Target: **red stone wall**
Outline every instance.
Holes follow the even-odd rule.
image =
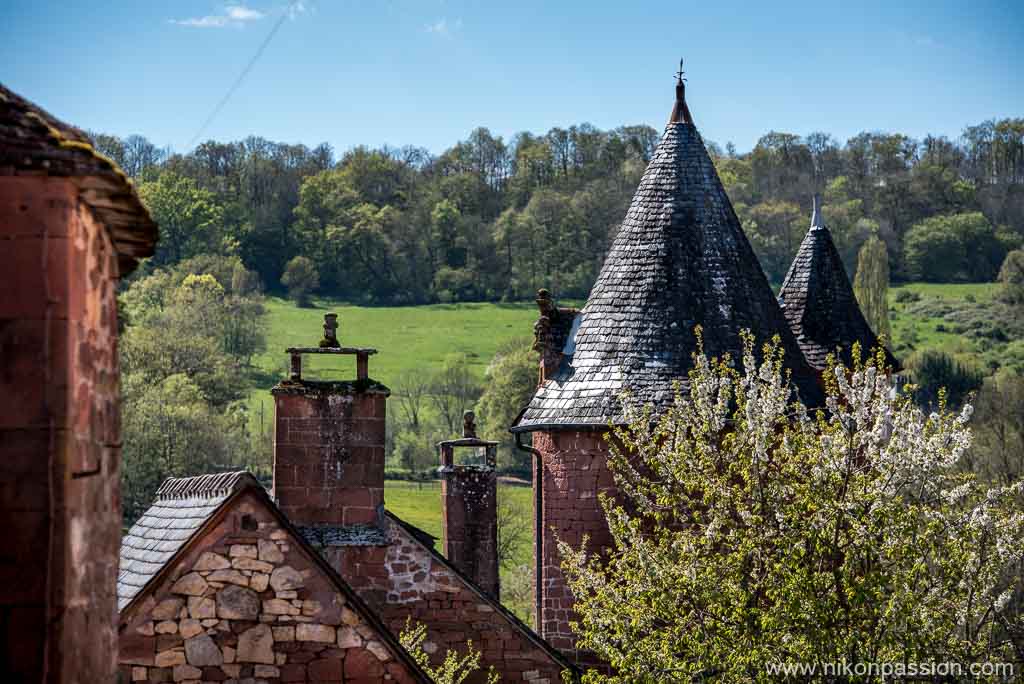
[[[443,467],[441,474],[442,483],[441,488],[443,527],[443,539],[446,558],[457,568],[493,598],[498,599],[500,586],[497,539],[497,477],[494,468],[456,465]]]
[[[388,519],[388,533],[390,544],[385,547],[340,547],[330,549],[328,556],[340,573],[378,613],[394,633],[401,633],[408,619],[427,625],[428,638],[424,645],[434,664],[439,663],[450,648],[464,653],[466,642],[471,640],[475,649],[481,651],[484,667],[493,666],[502,676],[501,682],[532,682],[536,684],[555,684],[561,681],[562,666],[544,649],[531,639],[508,617],[466,584],[462,578],[439,560],[406,530]],[[468,681],[472,684],[486,681],[483,673],[478,673]]]
[[[541,521],[542,546],[541,573],[541,614],[537,622],[540,633],[547,641],[577,663],[592,664],[592,656],[575,650],[575,638],[569,626],[573,616],[573,598],[560,567],[561,561],[557,546],[559,539],[579,549],[585,535],[589,535],[589,551],[595,551],[612,545],[604,514],[597,497],[599,491],[615,495],[614,478],[607,464],[608,444],[604,441],[605,431],[533,432],[533,446],[542,452],[543,472],[534,475],[534,487],[542,486],[543,506]]]
[[[225,517],[199,540],[164,578],[158,589],[124,611],[120,653],[121,675],[124,682],[216,682],[228,680],[268,684],[299,682],[366,684],[384,681],[419,682],[398,654],[360,614],[297,543],[253,492],[245,494],[233,504]]]
[[[116,579],[120,524],[119,476],[120,442],[115,292],[117,275],[116,255],[105,228],[97,223],[69,180],[43,177],[1,177],[0,186],[0,272],[4,275],[0,294],[0,459],[0,510],[9,536],[0,557],[0,669],[15,681],[108,682],[116,666]]]
[[[276,407],[274,469],[274,493],[280,508],[293,523],[301,525],[322,524],[376,524],[383,505],[385,426],[385,403],[387,395],[383,392],[324,393],[311,389],[307,391],[274,388]]]

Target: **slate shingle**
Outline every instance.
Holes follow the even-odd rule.
[[[117,586],[118,610],[122,610],[148,582],[208,519],[233,492],[246,486],[260,486],[252,475],[244,471],[185,478],[170,478],[163,483],[152,506],[139,518],[122,540],[120,552]]]
[[[779,295],[779,303],[808,363],[819,371],[825,368],[827,354],[839,351],[838,357],[847,365],[851,364],[853,343],[859,342],[864,355],[879,345],[879,340],[868,324],[856,300],[852,287],[830,233],[821,217],[817,197],[815,197],[811,225],[788,272]],[[898,369],[897,360],[886,350],[887,363]]]
[[[608,425],[622,420],[620,396],[625,389],[638,401],[663,406],[672,400],[674,380],[685,384],[696,346],[694,328],[702,325],[705,352],[716,357],[729,352],[737,360],[742,351],[741,329],[749,329],[761,342],[779,335],[800,398],[813,406],[822,400],[816,372],[807,364],[748,241],[683,100],[680,83],[675,110],[641,182],[579,318],[578,329],[557,372],[539,388],[512,431]]]

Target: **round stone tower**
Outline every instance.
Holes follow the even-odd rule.
[[[592,552],[610,547],[611,540],[598,499],[599,492],[615,493],[614,478],[607,465],[609,427],[623,422],[622,395],[627,391],[633,400],[662,409],[673,399],[675,381],[685,384],[697,346],[695,327],[702,326],[704,349],[708,355],[742,358],[741,330],[748,329],[761,341],[779,335],[795,391],[804,402],[816,406],[822,395],[816,374],[805,360],[739,222],[687,107],[684,82],[679,78],[673,111],[656,151],[643,176],[584,307],[579,311],[558,307],[548,292],[539,292],[540,319],[535,326],[536,348],[541,354],[540,385],[511,431],[532,434],[535,458],[536,544],[536,622],[543,637],[579,662],[588,663],[588,654],[577,652],[569,624],[573,617],[573,598],[562,576],[556,543],[559,539],[578,547],[587,534]]]

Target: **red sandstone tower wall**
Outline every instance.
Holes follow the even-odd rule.
[[[533,433],[533,445],[542,455],[543,473],[534,472],[534,487],[542,487],[543,509],[538,521],[542,529],[534,532],[542,535],[542,558],[538,559],[541,583],[538,630],[544,639],[579,664],[591,664],[593,659],[587,654],[576,650],[576,639],[568,623],[574,619],[573,607],[574,599],[566,583],[557,546],[559,539],[578,549],[585,535],[589,536],[588,550],[594,552],[611,547],[612,542],[603,511],[597,497],[601,491],[615,496],[614,480],[607,464],[608,445],[604,438],[606,431],[566,431],[538,431]]]
[[[4,279],[0,292],[0,438],[0,511],[8,536],[0,562],[0,667],[9,681],[110,682],[116,667],[116,580],[120,525],[120,430],[116,300],[118,258],[106,228],[97,222],[70,179],[6,176],[0,179],[0,269]]]

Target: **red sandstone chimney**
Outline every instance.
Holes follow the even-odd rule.
[[[326,314],[323,337],[318,347],[290,348],[286,350],[291,356],[291,377],[272,388],[276,409],[273,479],[274,495],[280,507],[290,520],[299,525],[356,525],[377,524],[383,512],[385,413],[389,389],[368,377],[368,358],[376,349],[342,347],[336,338],[337,314]],[[302,356],[306,354],[354,355],[357,360],[357,378],[353,381],[319,381],[302,379]]]
[[[439,443],[441,465],[439,472],[442,480],[443,536],[446,558],[485,592],[497,600],[499,596],[495,452],[498,442],[479,440],[475,431],[474,414],[468,410],[464,415],[463,438]],[[455,448],[472,448],[478,453],[483,450],[483,462],[455,464]]]

